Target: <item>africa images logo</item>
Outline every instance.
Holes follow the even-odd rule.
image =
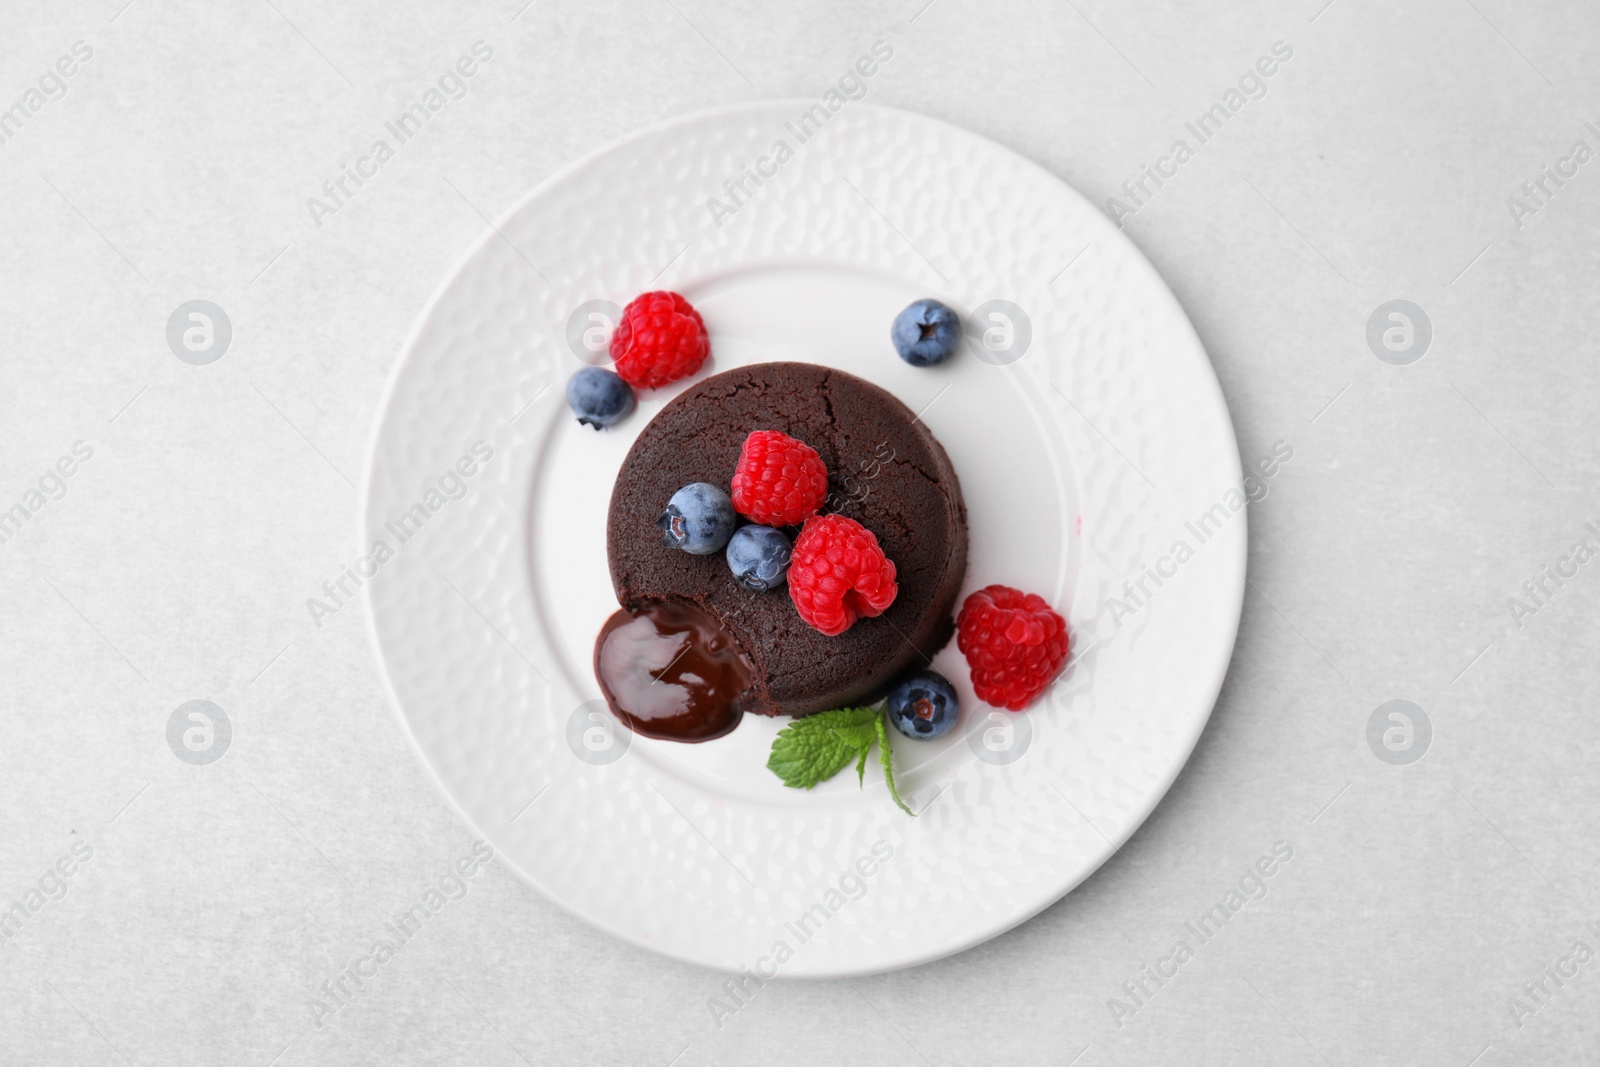
[[[31,517],[43,509],[49,502],[59,500],[67,494],[69,487],[68,480],[95,455],[93,446],[81,439],[71,445],[70,455],[62,454],[52,466],[45,469],[34,485],[25,490],[17,501],[7,507],[0,501],[0,544],[5,544],[18,534]]]
[[[18,900],[14,900],[8,905],[0,902],[0,945],[7,943],[21,931],[31,918],[49,905],[64,898],[69,892],[69,880],[93,855],[93,848],[87,841],[80,839],[72,841],[69,849],[30,886]]]
[[[1269,880],[1295,857],[1295,849],[1291,843],[1280,839],[1272,844],[1270,855],[1261,855],[1225,893],[1223,897],[1194,919],[1183,923],[1184,936],[1177,939],[1167,953],[1157,959],[1154,964],[1142,963],[1138,973],[1121,985],[1122,997],[1113,996],[1107,999],[1107,1009],[1116,1028],[1120,1029],[1144,1008],[1167,983],[1177,978],[1183,965],[1195,958],[1198,950],[1219,937],[1233,916],[1266,898],[1270,892]]]
[[[1168,553],[1158,558],[1152,566],[1143,566],[1140,574],[1124,581],[1121,596],[1107,596],[1107,603],[1113,623],[1120,630],[1124,620],[1136,614],[1149,604],[1158,590],[1177,575],[1181,566],[1195,557],[1197,550],[1220,532],[1229,519],[1245,510],[1247,506],[1265,499],[1270,493],[1269,481],[1294,457],[1294,449],[1287,441],[1279,440],[1274,444],[1270,454],[1261,456],[1245,473],[1239,486],[1226,489],[1220,499],[1191,521],[1184,523],[1184,530],[1195,539],[1192,546],[1185,537],[1177,537]]]
[[[478,840],[467,855],[459,857],[423,896],[382,924],[381,934],[372,941],[367,953],[353,960],[337,975],[322,982],[317,995],[306,1000],[315,1028],[320,1029],[379,976],[381,970],[432,920],[440,916],[448,905],[460,901],[468,895],[474,876],[488,865],[495,853],[491,845]]]
[[[819,133],[830,119],[850,102],[862,100],[868,93],[868,81],[895,55],[892,45],[881,39],[872,44],[869,55],[863,55],[822,94],[820,103],[814,104],[783,125],[786,136],[775,139],[768,153],[761,155],[752,164],[741,164],[740,173],[725,180],[720,188],[725,200],[714,195],[707,198],[706,206],[717,228],[740,211],[767,181],[776,177],[780,168],[795,158],[797,148],[804,145]]]
[[[37,79],[37,88],[30,87],[10,106],[0,110],[0,145],[6,144],[20,132],[21,128],[50,103],[65,97],[69,90],[68,82],[95,54],[92,46],[81,39],[71,45],[69,54],[60,55],[53,66]]]
[[[1148,204],[1165,184],[1178,176],[1181,167],[1195,157],[1199,149],[1219,134],[1227,122],[1250,102],[1264,99],[1268,93],[1267,79],[1273,77],[1295,54],[1292,45],[1281,39],[1272,44],[1269,55],[1262,56],[1222,94],[1219,102],[1215,102],[1192,121],[1186,121],[1183,126],[1194,139],[1194,144],[1181,137],[1175,139],[1167,154],[1158,158],[1153,166],[1143,163],[1139,174],[1123,183],[1122,192],[1127,199],[1109,198],[1106,203],[1106,211],[1119,228]]]
[[[396,157],[397,149],[416,137],[428,123],[450,103],[465,98],[469,91],[469,82],[494,55],[493,47],[479,39],[470,47],[470,55],[463,55],[393,120],[385,123],[384,130],[394,142],[382,137],[375,139],[367,152],[356,159],[353,164],[340,163],[340,174],[322,184],[322,197],[312,196],[307,199],[306,206],[315,228],[322,229],[324,217],[335,215],[352,201],[360,189],[379,175],[380,168]]]
[[[325,598],[307,597],[306,607],[316,628],[321,629],[324,618],[332,616],[353,600],[360,589],[377,575],[382,566],[394,558],[400,549],[419,534],[432,517],[452,502],[466,496],[470,489],[469,481],[495,454],[492,446],[480,439],[437,479],[437,486],[428,485],[420,500],[394,518],[384,522],[384,529],[395,539],[393,546],[386,537],[379,537],[353,565],[343,567],[339,575],[323,583],[321,590]]]
[[[766,982],[776,977],[784,966],[841,911],[867,894],[873,878],[894,855],[894,848],[881,838],[859,855],[809,907],[783,924],[783,935],[776,939],[767,954],[762,956],[752,965],[741,965],[738,975],[725,980],[722,985],[723,999],[713,996],[707,997],[707,1007],[715,1029],[721,1029],[725,1022],[749,1004]]]

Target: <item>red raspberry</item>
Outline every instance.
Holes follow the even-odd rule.
[[[629,384],[637,389],[655,388],[696,373],[709,353],[709,339],[701,316],[680,294],[666,291],[652,291],[638,296],[624,310],[610,340],[610,353],[615,362],[615,372]]]
[[[1065,621],[1043,598],[1001,585],[991,585],[968,595],[957,618],[958,647],[968,661],[976,695],[987,704],[1019,712],[1050,684],[1068,657],[1070,640]]]
[[[803,621],[828,636],[836,636],[848,630],[860,617],[874,617],[883,613],[894,601],[898,592],[895,564],[886,557],[875,535],[851,518],[835,514],[808,518],[795,542],[787,578],[790,595]]]
[[[819,454],[807,444],[774,430],[758,430],[747,435],[731,483],[731,498],[736,511],[762,525],[785,526],[798,524],[817,513],[827,497],[827,469]]]

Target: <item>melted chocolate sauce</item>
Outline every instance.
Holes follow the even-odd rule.
[[[596,639],[594,659],[595,674],[611,711],[634,731],[653,738],[695,742],[721,737],[735,728],[742,714],[737,697],[750,685],[753,667],[718,623],[704,611],[684,602],[654,603],[638,614],[621,609],[607,620]]]

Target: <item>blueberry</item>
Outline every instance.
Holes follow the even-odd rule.
[[[768,591],[784,583],[792,552],[789,539],[780,531],[771,527],[753,524],[744,526],[735,531],[726,548],[726,560],[738,584],[753,591]]]
[[[729,494],[711,483],[697,482],[683,487],[672,496],[667,508],[656,521],[662,531],[664,543],[695,555],[708,555],[720,550],[728,543],[738,521]]]
[[[895,318],[891,328],[891,338],[900,357],[912,366],[925,367],[941,363],[954,353],[961,337],[961,327],[957,313],[941,302],[924,298],[909,305]]]
[[[886,708],[890,721],[903,734],[914,739],[929,740],[943,736],[953,728],[959,715],[959,699],[951,683],[935,671],[918,669],[903,675],[889,692]]]
[[[581,424],[591,426],[597,430],[614,425],[630,413],[636,404],[632,388],[615,373],[606,369],[592,366],[581,369],[570,378],[566,388],[567,402]]]

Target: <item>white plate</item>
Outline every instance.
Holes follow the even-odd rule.
[[[927,961],[982,942],[1039,912],[1093,872],[1143,821],[1174,779],[1206,722],[1232,652],[1245,574],[1245,516],[1222,503],[1203,543],[1188,526],[1241,483],[1235,439],[1213,371],[1187,319],[1152,267],[1101,213],[1049,173],[987,140],[920,115],[850,103],[803,144],[789,124],[811,104],[777,101],[696,114],[638,134],[575,164],[527,196],[469,253],[431,302],[405,346],[375,435],[366,491],[364,545],[386,544],[366,567],[374,638],[394,699],[419,755],[462,818],[495,846],[500,861],[563,908],[632,944],[712,967],[811,977],[865,974]],[[970,590],[998,581],[1043,594],[1068,617],[1076,648],[1069,672],[1022,716],[978,705],[953,642],[935,664],[962,689],[963,721],[943,742],[898,744],[899,783],[917,819],[895,809],[880,778],[844,774],[810,792],[784,789],[763,765],[779,722],[748,716],[733,734],[701,746],[634,738],[596,712],[591,642],[615,604],[604,554],[605,513],[615,473],[634,436],[683,384],[649,394],[623,426],[601,434],[576,425],[564,405],[564,381],[581,363],[566,338],[573,312],[594,299],[622,304],[651,287],[682,291],[706,318],[715,354],[702,375],[750,362],[797,359],[841,367],[885,387],[918,411],[950,452],[970,510]],[[1011,348],[998,318],[987,362],[971,347],[937,370],[912,369],[893,354],[887,327],[901,306],[923,295],[944,299],[968,318],[992,299],[1013,303]],[[1182,539],[1195,552],[1144,598],[1123,593]],[[723,183],[771,174],[734,203]],[[793,157],[773,164],[780,139]]]

